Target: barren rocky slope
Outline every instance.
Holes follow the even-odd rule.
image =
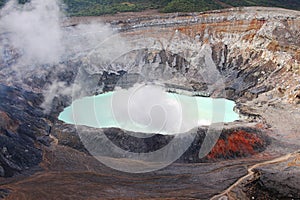
[[[163,198],[168,199],[227,199],[283,199],[300,198],[299,177],[299,160],[300,138],[299,134],[300,106],[300,12],[270,8],[245,8],[223,10],[204,13],[162,15],[154,13],[118,15],[99,18],[81,18],[71,19],[63,23],[65,29],[100,20],[110,24],[118,34],[107,36],[97,47],[82,49],[74,47],[72,56],[55,66],[37,66],[24,71],[20,77],[17,70],[18,58],[23,53],[15,49],[5,40],[5,33],[1,34],[2,54],[0,61],[0,116],[0,148],[0,176],[5,178],[0,178],[0,196],[9,199],[87,199],[130,199],[134,198],[147,199]],[[174,92],[232,99],[237,102],[236,110],[240,113],[242,120],[225,124],[216,144],[206,157],[199,159],[198,155],[207,127],[199,128],[191,131],[196,137],[186,153],[175,163],[164,169],[154,172],[134,175],[115,171],[102,165],[89,155],[80,141],[75,126],[65,124],[57,119],[58,114],[75,98],[113,90],[115,86],[128,87],[137,82],[151,81],[151,79],[166,84],[168,90]],[[151,140],[131,138],[124,130],[106,129],[105,133],[110,139],[123,148],[132,151],[151,151],[168,142],[170,136],[158,135]],[[49,99],[49,93],[57,92]],[[67,92],[70,87],[73,93]]]

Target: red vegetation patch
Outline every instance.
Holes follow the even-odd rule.
[[[230,157],[241,156],[252,155],[256,153],[256,152],[255,148],[264,144],[263,140],[260,138],[254,133],[246,133],[248,132],[242,130],[238,130],[229,134],[226,138],[227,139],[219,139],[214,147],[208,155],[207,158],[209,159],[213,159],[223,157],[223,158]]]

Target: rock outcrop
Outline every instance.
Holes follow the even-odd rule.
[[[24,89],[9,87],[4,85],[0,85],[0,113],[1,117],[0,126],[0,142],[1,146],[0,159],[1,176],[8,177],[38,165],[42,159],[42,149],[38,146],[43,145],[50,145],[50,140],[48,137],[51,130],[51,123],[44,117],[46,117],[43,112],[39,107],[43,100],[43,96],[34,93],[23,90]]]

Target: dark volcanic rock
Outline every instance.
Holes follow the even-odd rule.
[[[299,153],[293,156],[289,159],[275,162],[276,163],[271,163],[264,166],[257,167],[255,170],[255,174],[254,179],[245,184],[244,191],[249,198],[255,197],[254,198],[259,200],[268,199],[300,199],[300,178],[299,180],[300,172],[300,158]]]
[[[150,137],[146,134],[140,133],[132,133],[115,128],[109,128],[111,129],[106,129],[103,131],[107,138],[119,147],[121,147],[123,150],[138,153],[143,153],[152,152],[157,150],[160,149],[168,144],[174,137],[174,136],[169,135],[165,135],[155,134]],[[139,137],[135,137],[136,134]]]
[[[22,170],[27,169],[36,165],[40,162],[42,158],[42,151],[34,147],[34,141],[31,140],[24,136],[16,134],[14,137],[4,136],[0,136],[0,145],[1,149],[0,156],[0,164],[4,170],[4,176],[10,176],[14,175],[15,172],[21,172]]]
[[[190,134],[180,134],[178,138],[174,139],[174,135],[167,135],[155,134],[151,135],[142,133],[138,133],[126,131],[116,128],[109,128],[101,130],[93,128],[78,126],[76,130],[73,125],[63,125],[59,128],[57,127],[53,133],[59,139],[59,143],[74,148],[78,149],[84,152],[87,152],[79,138],[77,131],[84,135],[82,137],[86,144],[90,144],[89,142],[97,144],[107,145],[106,149],[111,149],[107,151],[110,154],[114,149],[110,145],[103,142],[106,136],[113,144],[127,152],[142,153],[154,152],[154,151],[158,150],[172,142],[176,143],[176,148],[180,149],[183,141],[188,141],[190,137],[193,137],[191,144],[182,156],[176,161],[182,163],[195,163],[216,161],[219,159],[231,159],[250,156],[258,153],[264,151],[271,141],[269,137],[267,136],[259,129],[251,127],[224,127],[216,141],[216,145],[212,148],[207,156],[203,158],[198,156],[207,132],[207,128],[198,128],[190,131]],[[219,135],[218,132],[211,131],[210,134],[214,134]],[[61,129],[63,131],[57,131]]]
[[[1,116],[0,125],[0,165],[3,172],[1,174],[5,176],[11,176],[20,171],[31,168],[41,162],[42,158],[42,152],[38,147],[37,141],[41,141],[41,137],[48,137],[51,128],[47,121],[42,109],[38,107],[43,101],[42,95],[29,92],[19,88],[16,88],[0,85],[0,112]]]
[[[2,199],[9,195],[10,191],[7,189],[1,189],[0,187],[0,199]]]
[[[57,122],[53,127],[51,134],[59,141],[56,142],[60,145],[67,146],[77,150],[80,151],[88,153],[81,141],[76,128],[74,125],[64,124]]]

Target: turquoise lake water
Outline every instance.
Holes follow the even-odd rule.
[[[96,96],[90,96],[75,100],[70,106],[64,109],[59,115],[59,119],[69,124],[84,125],[96,128],[104,128],[115,127],[131,131],[147,133],[156,133],[171,134],[182,133],[198,126],[221,122],[231,122],[239,119],[238,114],[233,111],[236,102],[225,99],[217,99],[205,97],[191,96],[165,92],[164,88],[148,85],[141,87],[137,87],[126,90],[122,89],[116,91],[104,93]]]

